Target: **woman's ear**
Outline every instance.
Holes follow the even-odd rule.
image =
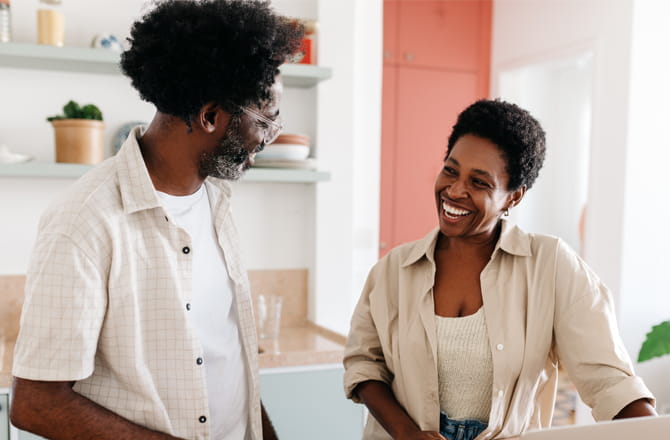
[[[521,187],[514,191],[510,193],[509,203],[507,207],[508,210],[517,205],[518,205],[524,196],[526,192],[526,187],[527,186],[523,185]]]
[[[197,116],[196,124],[203,132],[210,134],[218,131],[223,132],[226,130],[230,121],[230,114],[222,109],[221,105],[211,102],[204,105],[201,108]]]

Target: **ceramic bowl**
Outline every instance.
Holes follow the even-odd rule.
[[[309,146],[296,144],[272,144],[265,147],[266,148],[255,156],[259,159],[268,160],[298,160],[296,161],[304,160],[309,156]]]

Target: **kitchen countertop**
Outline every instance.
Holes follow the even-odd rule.
[[[325,364],[340,364],[342,359],[345,337],[309,322],[300,326],[281,328],[279,339],[274,341],[259,339],[259,345],[261,352],[259,356],[259,368],[264,369],[296,367]],[[0,366],[0,388],[11,388],[11,367],[14,342],[10,340],[5,346],[5,355]]]
[[[305,366],[323,364],[341,364],[345,340],[344,336],[338,334],[311,323],[307,323],[303,326],[281,328],[279,339],[275,341],[260,339],[259,344],[261,352],[259,356],[259,367],[263,369],[283,367]]]

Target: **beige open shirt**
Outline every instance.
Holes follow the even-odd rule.
[[[630,359],[619,336],[610,292],[587,265],[561,239],[528,233],[502,219],[502,232],[491,258],[480,277],[484,308],[493,360],[493,388],[489,427],[477,439],[513,437],[528,429],[548,426],[551,420],[557,382],[556,370],[559,358],[566,369],[584,401],[591,407],[596,420],[610,419],[629,403],[640,398],[654,398],[641,379],[634,375]],[[344,356],[346,396],[358,401],[352,392],[358,383],[369,380],[380,380],[390,385],[397,399],[422,430],[439,431],[439,407],[436,338],[432,292],[435,270],[434,252],[439,228],[420,240],[398,247],[377,263],[371,271],[353,316]],[[371,440],[391,438],[376,420],[370,415],[363,438]]]

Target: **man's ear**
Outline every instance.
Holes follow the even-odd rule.
[[[509,205],[508,203],[507,209],[510,209],[515,206],[519,204],[525,194],[527,189],[525,185],[523,185],[518,189],[514,191],[510,194]]]
[[[230,114],[222,109],[221,105],[211,102],[204,105],[200,110],[197,116],[196,124],[203,132],[210,134],[217,132],[223,133],[227,128],[230,121]]]

